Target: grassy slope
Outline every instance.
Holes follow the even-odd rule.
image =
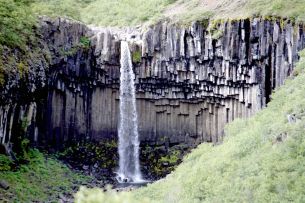
[[[247,18],[255,16],[273,16],[288,17],[298,21],[305,21],[305,0],[239,0],[178,0],[177,2],[170,6],[164,11],[164,15],[171,18],[181,22],[188,23],[195,20],[199,20],[207,17],[219,19],[227,18],[232,19]]]
[[[124,26],[137,25],[146,22],[154,22],[158,19],[166,17],[170,18],[174,21],[185,23],[209,17],[214,18],[246,18],[255,15],[261,15],[265,16],[274,15],[284,17],[288,16],[300,21],[305,21],[305,0],[217,0],[117,0],[113,1],[103,0],[39,0],[32,5],[36,13],[55,16],[59,15],[66,16],[77,19],[89,24],[109,26]]]
[[[88,24],[103,25],[110,26],[114,26],[137,25],[146,21],[154,19],[160,17],[163,10],[166,6],[175,1],[176,0],[115,0],[111,1],[107,0],[88,0],[84,1],[76,0],[39,0],[37,3],[33,4],[33,8],[36,13],[40,14],[44,14],[52,16],[56,16],[59,15],[64,16],[68,16],[75,19],[80,20]]]
[[[72,192],[73,187],[76,187],[90,180],[89,178],[73,172],[64,165],[56,160],[52,158],[44,156],[43,154],[35,150],[31,150],[29,153],[29,157],[30,163],[25,165],[21,165],[20,168],[15,171],[11,171],[9,166],[3,155],[0,155],[0,180],[4,180],[9,184],[10,188],[9,190],[4,190],[0,188],[0,202],[46,202],[48,201],[55,202],[59,194],[68,193]]]
[[[4,46],[11,48],[17,48],[25,50],[27,42],[34,40],[33,32],[32,28],[35,23],[35,19],[32,14],[28,4],[20,0],[0,0],[0,53]]]
[[[36,23],[36,19],[33,13],[30,8],[30,2],[34,0],[0,0],[0,89],[2,88],[10,74],[19,75],[20,81],[27,80],[25,76],[28,70],[28,60],[35,58],[43,57],[43,53],[38,45],[38,40],[35,34],[34,29]]]
[[[202,144],[189,155],[177,169],[165,179],[130,193],[113,194],[103,193],[97,189],[93,190],[83,189],[77,194],[76,202],[120,202],[143,202],[147,197],[147,202],[267,202],[305,202],[305,82],[305,52],[302,52],[302,58],[294,73],[295,77],[286,81],[286,84],[277,90],[267,108],[263,110],[250,119],[246,120],[236,120],[226,128],[226,138],[223,144],[214,147],[209,144]],[[288,115],[293,115],[295,122],[289,124]]]

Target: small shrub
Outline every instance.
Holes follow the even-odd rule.
[[[3,171],[7,171],[11,170],[11,166],[12,162],[9,158],[9,157],[5,155],[1,155],[0,153],[0,172]]]
[[[27,65],[26,66],[24,62],[19,62],[17,65],[18,70],[20,77],[20,78],[24,78],[28,73],[29,69]]]
[[[71,48],[67,48],[63,47],[60,49],[60,52],[61,56],[74,56],[78,51],[82,49],[87,50],[91,47],[90,46],[91,42],[89,38],[87,37],[82,36],[77,44],[74,44]]]
[[[80,39],[80,43],[81,47],[88,49],[90,47],[90,43],[91,43],[89,38],[84,36],[83,35]]]
[[[132,52],[132,61],[135,63],[140,63],[141,61],[142,55],[141,51],[137,50],[137,51]]]
[[[212,39],[218,40],[219,39],[223,36],[223,31],[221,30],[216,30],[212,32],[211,35]]]
[[[175,164],[179,161],[181,152],[177,150],[175,150],[171,152],[166,156],[165,157],[161,157],[160,161],[164,163]]]
[[[207,29],[209,25],[210,19],[206,18],[204,18],[198,22],[204,27],[202,28],[206,28]]]

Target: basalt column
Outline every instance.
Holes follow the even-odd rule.
[[[55,20],[42,18],[40,28],[44,48],[49,52],[48,60],[44,60],[40,63],[30,63],[27,88],[12,95],[19,88],[18,75],[12,75],[1,90],[0,125],[0,142],[8,143],[12,136],[14,126],[13,117],[21,121],[27,116],[28,135],[34,135],[33,139],[60,146],[73,140],[100,141],[104,139],[118,139],[120,70],[120,41],[125,40],[129,42],[135,77],[136,103],[139,123],[138,130],[141,143],[173,145],[183,143],[189,146],[203,142],[217,142],[222,139],[225,124],[237,118],[251,116],[266,105],[270,98],[271,91],[280,86],[291,73],[298,58],[298,52],[305,47],[304,25],[288,21],[278,20],[269,21],[261,18],[233,21],[224,21],[204,23],[195,22],[188,28],[166,22],[162,22],[144,29],[126,28],[91,28],[80,23],[59,18]],[[44,94],[37,94],[43,89],[47,96],[38,100],[37,96],[44,97]],[[25,101],[20,93],[25,91],[28,96]],[[89,45],[82,44],[84,37],[90,41]],[[19,95],[18,100],[14,100],[15,95]]]

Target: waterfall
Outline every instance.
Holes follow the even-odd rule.
[[[139,146],[138,123],[136,107],[136,101],[134,81],[135,77],[132,66],[131,56],[128,44],[125,40],[121,42],[120,77],[120,111],[118,135],[119,135],[119,144],[118,148],[119,154],[119,169],[117,179],[120,182],[138,182],[142,181],[141,176],[139,158]]]

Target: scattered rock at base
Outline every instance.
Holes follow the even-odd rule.
[[[0,180],[0,188],[5,189],[3,190],[8,190],[9,188],[9,186],[7,182],[3,180]]]

